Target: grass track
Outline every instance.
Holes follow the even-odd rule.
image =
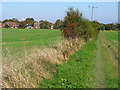
[[[103,64],[102,59],[103,59],[101,50],[100,39],[101,38],[100,34],[99,34],[97,42],[97,48],[96,61],[96,75],[95,73],[96,81],[96,86],[94,87],[99,88],[105,88],[106,87],[105,84],[105,79],[104,75]]]

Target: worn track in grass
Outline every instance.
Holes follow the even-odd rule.
[[[96,83],[95,87],[98,88],[105,88],[106,87],[105,84],[105,80],[104,75],[103,66],[102,59],[103,59],[101,54],[101,50],[100,39],[101,38],[100,34],[99,34],[97,42],[97,47],[96,60],[96,73],[95,77],[96,79]]]

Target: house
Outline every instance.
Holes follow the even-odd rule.
[[[2,28],[2,23],[0,21],[0,28]]]
[[[53,29],[53,24],[51,24],[51,29]]]
[[[11,27],[12,28],[18,28],[19,27],[19,23],[13,23]]]
[[[42,23],[34,23],[34,28],[36,29],[40,29],[40,24]]]
[[[26,19],[22,19],[19,21],[26,21]]]
[[[33,29],[32,25],[31,24],[27,24],[26,30],[27,29]]]
[[[2,22],[1,27],[4,27],[6,25],[3,23]]]
[[[3,27],[6,25],[10,26],[12,28],[18,28],[19,27],[19,23],[13,22],[5,22],[3,25]]]

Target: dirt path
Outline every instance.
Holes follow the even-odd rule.
[[[103,68],[102,57],[101,52],[102,54],[101,49],[100,40],[100,36],[101,38],[100,33],[97,41],[97,47],[96,60],[96,73],[95,77],[96,79],[96,83],[95,88],[105,88],[105,83],[104,72]]]

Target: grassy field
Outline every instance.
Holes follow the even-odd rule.
[[[102,54],[102,59],[104,72],[104,76],[106,84],[106,87],[109,88],[114,88],[118,87],[118,31],[112,31],[108,32],[102,32],[101,35],[101,49],[102,53],[101,56]]]
[[[80,50],[73,54],[68,61],[68,63],[67,64],[57,65],[57,72],[55,73],[53,73],[53,75],[52,79],[46,80],[38,85],[39,87],[52,88],[90,88],[118,88],[118,62],[115,56],[111,50],[113,48],[115,48],[111,46],[115,44],[118,43],[118,32],[107,32],[103,31],[102,33],[101,31],[98,37],[98,38],[91,41],[80,49]],[[116,42],[116,43],[113,43],[113,41]],[[107,42],[111,42],[112,43],[109,43]],[[117,44],[116,46],[118,47]],[[107,45],[105,44],[107,43]]]
[[[90,41],[86,44],[82,46],[80,50],[77,51],[70,56],[68,61],[61,64],[52,63],[54,62],[53,57],[56,61],[56,58],[58,58],[54,56],[59,54],[54,54],[54,50],[52,51],[48,51],[49,55],[53,55],[52,58],[46,56],[46,58],[40,60],[41,57],[34,55],[36,54],[30,54],[35,56],[32,56],[31,60],[28,59],[26,65],[30,67],[29,68],[25,70],[30,70],[30,73],[28,71],[28,75],[31,74],[31,77],[33,77],[32,75],[36,74],[36,77],[34,75],[34,79],[33,82],[35,80],[38,75],[38,72],[40,72],[40,68],[44,71],[43,74],[40,74],[43,79],[43,81],[41,82],[37,81],[37,86],[41,88],[91,88],[117,88],[118,86],[118,32],[116,31],[102,31],[101,33],[100,31],[98,38],[94,39]],[[40,30],[10,29],[3,29],[2,32],[2,41],[3,53],[5,56],[6,52],[6,48],[11,49],[12,52],[15,56],[17,52],[21,52],[24,48],[26,48],[30,49],[34,47],[38,47],[36,49],[47,48],[51,45],[55,45],[57,41],[58,42],[62,40],[62,32],[59,30]],[[34,70],[38,70],[39,71],[33,73]],[[61,50],[61,46],[58,50],[58,52]],[[23,71],[25,73],[24,68],[26,68],[26,66],[24,66]],[[40,62],[40,63],[39,64],[37,60],[41,61]],[[47,77],[47,73],[49,78],[44,78]],[[41,54],[36,52],[35,52],[37,54]],[[40,64],[42,61],[44,63]],[[65,48],[63,47],[62,47],[63,50]],[[50,62],[50,60],[53,61],[53,62]],[[28,65],[32,65],[34,66],[30,66]],[[63,54],[59,53],[60,54],[62,55]],[[38,65],[38,67],[35,66]],[[29,87],[29,82],[28,85]]]
[[[2,42],[3,54],[6,53],[6,48],[7,48],[12,52],[10,53],[15,53],[23,50],[23,48],[29,49],[35,47],[39,48],[43,48],[44,46],[47,47],[54,44],[59,41],[62,40],[62,32],[59,30],[42,30],[32,29],[34,30],[28,29],[2,29]]]
[[[108,40],[114,45],[116,45],[114,46],[118,48],[118,31],[103,31],[104,38]]]
[[[105,38],[109,40],[113,40],[118,41],[118,31],[102,31],[103,35],[104,33]]]

